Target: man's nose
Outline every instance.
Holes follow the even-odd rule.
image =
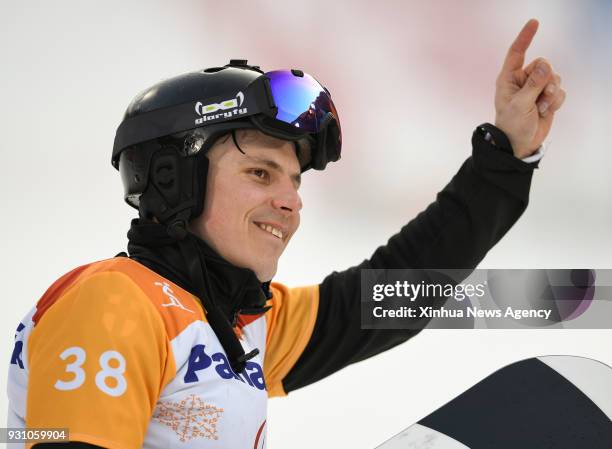
[[[299,213],[302,207],[302,199],[292,183],[290,186],[283,186],[274,196],[272,200],[272,206],[283,213],[283,214],[288,216],[294,214]]]

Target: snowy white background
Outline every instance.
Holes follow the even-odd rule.
[[[162,79],[191,70],[224,64],[231,58],[246,58],[268,70],[275,68],[303,68],[329,87],[341,115],[344,139],[343,159],[324,172],[310,173],[304,179],[302,228],[283,257],[276,279],[290,285],[320,282],[327,273],[358,263],[430,202],[469,154],[471,132],[478,123],[494,120],[493,99],[495,78],[507,48],[526,20],[534,16],[542,22],[527,59],[545,55],[561,74],[568,96],[550,135],[550,149],[534,178],[530,206],[519,222],[481,264],[481,268],[612,268],[611,110],[612,96],[606,87],[612,66],[611,6],[609,2],[532,1],[414,1],[260,1],[254,2],[108,1],[2,2],[0,12],[0,124],[2,231],[1,283],[3,292],[1,359],[8,363],[15,326],[50,284],[72,267],[111,256],[124,249],[129,221],[135,213],[123,203],[121,181],[109,162],[114,134],[126,106],[136,93]],[[612,363],[612,330],[453,331],[430,330],[398,348],[346,369],[289,397],[270,401],[268,438],[269,448],[352,447],[369,449],[424,416],[498,368],[521,358],[546,354],[576,354]],[[0,396],[0,422],[5,422],[6,396]],[[0,371],[0,385],[6,386],[6,369]]]

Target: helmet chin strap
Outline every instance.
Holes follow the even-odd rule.
[[[168,235],[177,240],[180,241],[184,240],[188,233],[187,227],[190,214],[190,210],[182,210],[181,212],[177,213],[171,221],[166,226]]]

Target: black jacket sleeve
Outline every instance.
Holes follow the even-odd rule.
[[[507,150],[503,150],[486,141],[478,128],[472,138],[473,152],[447,186],[437,195],[437,199],[389,240],[386,245],[379,247],[370,258],[358,265],[341,272],[334,272],[325,278],[319,287],[319,306],[313,333],[303,353],[283,381],[283,388],[288,392],[317,381],[348,365],[365,359],[400,344],[416,334],[419,330],[365,330],[360,328],[360,269],[474,269],[487,253],[519,218],[527,206],[532,174],[538,163],[528,164],[516,158]]]
[[[60,443],[41,443],[33,445],[33,449],[104,449],[102,447],[82,442],[62,442]]]

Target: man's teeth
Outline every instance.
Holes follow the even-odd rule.
[[[259,224],[259,227],[264,230],[272,234],[280,239],[284,238],[283,237],[282,231],[273,227],[269,225]]]

